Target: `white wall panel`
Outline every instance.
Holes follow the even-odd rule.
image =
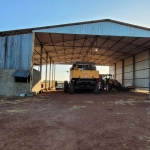
[[[146,69],[150,68],[149,67],[149,63],[148,65],[149,60],[143,60],[139,62],[136,62],[135,65],[135,70],[139,70],[147,68]]]
[[[136,87],[136,91],[148,91],[149,81],[149,55],[148,51],[145,51],[135,56],[135,71],[134,73],[135,77],[134,84]],[[132,86],[133,84],[133,57],[131,57],[129,58],[124,60],[124,85],[127,86]],[[120,63],[116,63],[116,79],[120,82],[122,82],[122,62],[118,62]],[[111,74],[114,70],[115,73],[114,67],[115,69],[114,65],[113,65],[110,70]]]
[[[133,64],[133,57],[131,57],[129,58],[124,60],[124,66],[127,66]]]
[[[149,54],[148,50],[146,51],[141,53],[135,56],[135,62],[137,62],[148,59],[149,58]]]
[[[133,84],[133,57],[131,57],[129,58],[124,60],[124,85],[127,86],[132,86]]]
[[[124,72],[133,72],[133,65],[129,65],[127,66],[124,67]]]
[[[129,80],[125,79],[124,81],[124,85],[127,86],[132,86],[133,84],[133,80]]]
[[[116,64],[116,68],[122,68],[122,61],[117,63]]]
[[[124,73],[124,79],[133,79],[133,72],[127,72],[129,73]]]
[[[116,79],[119,80],[121,80],[122,83],[122,74],[118,74],[120,75],[116,75]]]
[[[149,59],[148,61],[149,57],[148,59],[149,55],[149,53],[150,52],[147,51],[143,52],[135,56],[135,81],[136,91],[137,89],[140,90],[147,89],[149,85]]]
[[[110,70],[114,70],[115,69],[115,65],[111,65],[113,66],[109,66],[109,68]]]
[[[143,70],[135,71],[135,78],[149,78],[149,69],[145,69],[147,70]]]
[[[122,68],[117,68],[116,70],[116,74],[122,74]]]
[[[113,75],[115,75],[115,65],[111,65],[113,66],[109,66],[109,73]]]
[[[135,79],[135,86],[140,87],[148,87],[149,83],[149,79]]]
[[[115,75],[115,70],[112,70],[108,72],[111,73],[109,74]]]
[[[116,79],[120,82],[122,83],[122,61],[117,63],[116,64]]]

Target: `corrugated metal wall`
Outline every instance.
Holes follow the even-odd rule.
[[[133,84],[133,57],[131,57],[129,58],[124,60],[124,85],[127,86],[132,86]]]
[[[116,64],[116,78],[121,84],[122,82],[122,61],[117,63]]]
[[[136,89],[138,90],[148,90],[149,80],[149,52],[147,51],[144,52],[139,54],[135,56],[135,86],[139,87]]]
[[[109,73],[113,75],[115,75],[115,64],[111,66],[109,66]]]
[[[135,72],[135,78],[133,81],[133,67],[134,69],[133,61],[133,57],[131,57],[127,59],[124,60],[124,85],[126,86],[130,86],[134,84],[135,87],[136,85],[136,90],[139,91],[147,91],[149,90],[148,85],[149,87],[149,52],[148,50],[146,51],[141,53],[137,55],[135,55],[135,69],[134,74]],[[116,64],[116,79],[120,82],[122,83],[122,62],[120,62]],[[111,65],[113,66],[110,66],[110,74],[114,74],[115,72],[115,65]]]
[[[29,70],[31,66],[31,62],[32,48],[32,33],[30,34],[15,35],[4,37],[0,37],[0,69],[18,69]]]
[[[119,36],[124,36],[141,37],[150,37],[150,31],[133,27],[124,25],[122,24],[118,24],[113,22],[109,22],[108,21],[104,22],[88,23],[72,25],[67,25],[56,27],[47,28],[45,29],[41,29],[33,30],[33,32],[37,32],[54,33],[59,33],[76,34],[82,34],[99,35],[103,35],[114,36],[112,35]]]

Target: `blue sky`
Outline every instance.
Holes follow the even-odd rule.
[[[150,10],[149,8],[150,4],[150,0],[143,0],[145,1],[137,0],[24,0],[26,1],[20,0],[0,0],[0,7],[1,5],[0,14],[0,30],[3,31],[7,30],[27,28],[34,27],[45,26],[59,24],[85,21],[92,20],[105,19],[107,18],[130,23],[139,25],[144,26],[150,27],[150,18],[149,20]]]
[[[20,0],[0,0],[0,7],[1,5],[0,14],[0,31],[14,30],[17,29],[29,28],[61,24],[86,21],[104,19],[111,19],[129,23],[142,26],[149,27],[150,29],[150,20],[149,18],[150,14],[150,10],[149,8],[150,4],[150,0],[143,0],[145,1],[139,0],[24,0],[26,1]],[[60,69],[61,71],[62,67],[65,73],[62,73],[62,77],[63,79],[67,78],[65,70],[68,70],[68,67],[59,65],[56,70],[56,79],[60,80],[59,79]],[[105,71],[104,68],[100,69],[102,73]],[[44,73],[43,76],[44,78]],[[57,77],[58,74],[58,79]]]

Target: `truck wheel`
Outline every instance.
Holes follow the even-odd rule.
[[[55,81],[55,88],[57,85],[57,81]]]
[[[120,91],[122,90],[122,86],[119,82],[117,90]]]
[[[96,83],[94,91],[95,94],[98,94],[99,92],[99,87],[98,83]]]
[[[111,85],[110,84],[106,84],[106,91],[110,91],[111,89]]]
[[[70,83],[70,89],[69,87],[70,94],[74,94],[74,88],[73,83]]]
[[[64,92],[68,92],[68,81],[64,81]]]

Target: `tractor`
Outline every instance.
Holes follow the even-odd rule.
[[[104,87],[106,88],[106,91],[111,91],[113,89],[120,91],[122,90],[122,86],[120,82],[118,82],[115,78],[114,80],[114,76],[111,74],[104,74],[103,76],[102,74],[102,79],[104,83]]]

